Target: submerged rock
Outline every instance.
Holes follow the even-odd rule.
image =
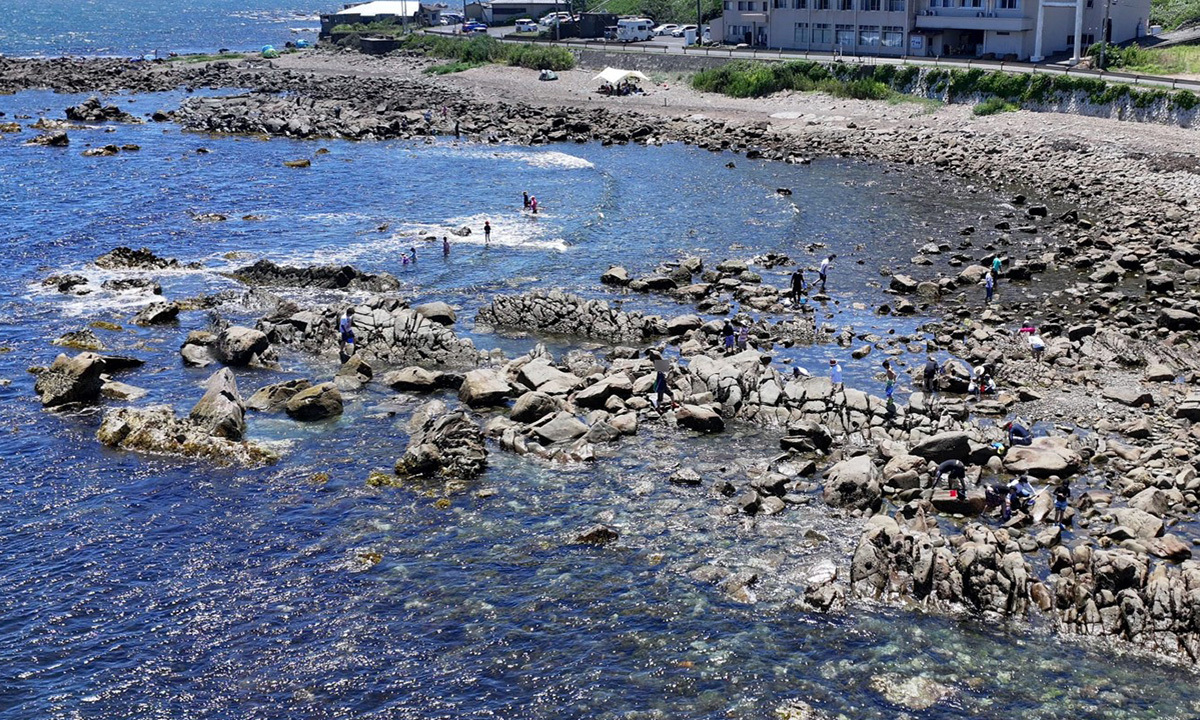
[[[253,410],[272,413],[284,412],[289,400],[301,391],[312,387],[311,383],[303,378],[270,385],[259,388],[245,403],[246,407]]]
[[[161,258],[145,247],[137,250],[125,246],[121,246],[101,256],[95,260],[95,265],[100,268],[112,270],[152,270],[173,269],[181,267],[180,261],[173,259]]]

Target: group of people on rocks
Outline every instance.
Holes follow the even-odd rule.
[[[794,303],[800,305],[807,304],[809,287],[802,267],[797,267],[790,277],[789,295]],[[817,271],[819,286],[817,293],[825,293],[830,264],[837,258],[836,254],[830,254],[821,261]]]

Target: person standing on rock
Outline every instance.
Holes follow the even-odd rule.
[[[340,320],[338,327],[340,339],[340,353],[344,362],[355,353],[355,338],[352,325],[352,308],[347,308]]]
[[[994,276],[998,278],[1002,268],[1002,262],[1001,258],[998,254],[994,256],[991,266],[991,271]]]
[[[837,389],[843,387],[843,371],[837,359],[830,359],[830,379],[834,389]]]
[[[1004,426],[1008,433],[1008,443],[1009,447],[1019,446],[1028,446],[1032,445],[1033,437],[1029,430],[1013,421],[1010,421]]]
[[[818,271],[820,283],[820,291],[823,295],[826,290],[826,284],[828,271],[830,263],[836,258],[836,254],[831,254],[821,261]]]
[[[932,396],[936,389],[936,378],[940,370],[938,363],[932,355],[929,355],[923,369],[923,387],[926,394]]]
[[[1054,507],[1055,515],[1054,522],[1062,529],[1066,511],[1068,507],[1071,493],[1069,479],[1063,479],[1054,490]]]
[[[965,479],[966,469],[964,463],[957,459],[950,459],[939,464],[935,472],[933,485],[935,489],[944,478],[952,496],[961,491],[966,492]]]
[[[984,282],[986,295],[985,300],[986,303],[991,303],[993,299],[995,284],[995,276],[990,270],[985,276]]]
[[[672,408],[679,408],[678,404],[675,400],[668,384],[668,374],[671,369],[671,363],[656,351],[651,351],[650,355],[656,374],[654,384],[654,391],[656,395],[655,408],[661,413],[664,395],[670,399]]]
[[[490,244],[491,232],[491,228],[490,221],[485,220],[484,226],[485,244]]]
[[[799,303],[806,290],[806,285],[802,268],[798,267],[794,272],[791,277],[790,285],[792,298],[794,302]]]

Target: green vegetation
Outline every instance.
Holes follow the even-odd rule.
[[[1165,30],[1173,30],[1187,24],[1193,24],[1200,20],[1200,0],[1151,0],[1150,23],[1162,25]]]
[[[485,63],[466,61],[456,61],[448,63],[432,66],[424,70],[425,74],[442,75],[460,72],[468,70],[482,66]]]
[[[369,23],[339,24],[330,29],[332,34],[351,34],[390,37],[398,37],[405,34],[407,30],[404,24],[394,19],[389,19]]]
[[[697,19],[696,15],[697,9],[695,0],[610,0],[599,7],[598,11],[609,12],[619,15],[636,15],[649,17],[660,23],[695,24]],[[722,0],[701,0],[701,15],[705,23],[722,15]]]
[[[222,53],[220,54],[196,54],[180,55],[173,57],[167,59],[172,62],[197,63],[226,60],[239,60],[244,58],[243,53]]]
[[[478,36],[467,39],[430,34],[410,35],[405,41],[406,49],[430,56],[443,58],[477,66],[487,63],[500,63],[537,70],[548,69],[558,71],[573,69],[576,59],[569,50],[559,47],[551,47],[520,43],[505,43],[489,36]],[[457,70],[446,70],[443,72],[455,72],[469,68],[462,67]]]
[[[1134,108],[1145,109],[1165,100],[1170,109],[1190,110],[1200,104],[1200,97],[1189,91],[1172,92],[1161,89],[1143,89],[1120,83],[1109,83],[1097,78],[1042,74],[1011,74],[995,71],[932,68],[922,72],[913,66],[825,64],[808,61],[773,63],[735,61],[720,67],[699,72],[692,76],[691,83],[694,89],[742,98],[761,97],[784,90],[825,92],[836,97],[863,99],[885,99],[897,103],[897,96],[913,96],[949,102],[978,102],[974,110],[976,115],[987,115],[1033,105],[1059,103],[1079,93],[1093,106],[1125,101]]]
[[[1140,53],[1130,54],[1126,52],[1122,54],[1120,67],[1125,71],[1142,74],[1173,75],[1200,75],[1200,46],[1182,45],[1161,49],[1139,49]],[[1109,62],[1109,67],[1114,66]]]
[[[849,66],[836,65],[830,66],[808,61],[796,61],[768,64],[746,61],[737,61],[715,68],[698,72],[691,79],[692,86],[697,90],[720,93],[734,97],[761,97],[783,90],[824,92],[836,97],[862,99],[887,99],[895,93],[888,82],[896,79],[894,66],[878,66],[864,74]]]
[[[977,116],[986,116],[1004,112],[1011,112],[1019,109],[1018,105],[999,97],[993,96],[975,105],[973,109],[973,114]]]
[[[1137,67],[1153,66],[1157,64],[1156,52],[1134,45],[1123,47],[1102,43],[1095,43],[1087,48],[1086,55],[1092,59],[1095,67],[1101,67],[1100,62],[1102,50],[1104,54],[1103,69],[1131,69]]]

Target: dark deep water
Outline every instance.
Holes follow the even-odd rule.
[[[948,238],[999,202],[997,196],[871,165],[831,161],[787,167],[710,154],[683,147],[560,146],[536,149],[451,144],[264,141],[183,134],[168,124],[71,131],[70,149],[26,147],[29,130],[0,139],[0,345],[3,473],[0,489],[0,717],[25,718],[764,718],[793,697],[849,719],[904,716],[871,683],[875,675],[927,676],[956,688],[953,697],[908,717],[1187,718],[1200,714],[1200,693],[1192,673],[1045,634],[891,610],[812,616],[793,606],[809,568],[829,557],[843,565],[860,531],[857,522],[835,517],[819,502],[755,521],[725,518],[721,500],[664,482],[681,462],[737,484],[778,446],[772,433],[736,424],[721,438],[692,438],[651,422],[589,466],[554,466],[492,450],[487,474],[441,508],[437,486],[373,489],[364,482],[371,469],[389,469],[405,445],[404,423],[415,402],[373,385],[349,398],[345,417],[306,427],[281,418],[250,415],[251,437],[280,444],[285,458],[278,466],[250,471],[102,450],[93,437],[100,413],[55,414],[40,410],[26,368],[53,360],[53,338],[100,320],[123,328],[95,331],[111,350],[144,357],[148,365],[119,379],[151,391],[143,403],[168,402],[186,412],[210,371],[181,368],[176,350],[187,331],[207,326],[205,311],[183,313],[177,327],[149,329],[130,325],[140,295],[62,296],[39,287],[46,275],[70,271],[106,279],[89,261],[116,245],[146,246],[165,256],[203,263],[204,269],[154,274],[172,300],[240,286],[216,273],[263,257],[295,263],[334,262],[397,273],[414,302],[441,298],[460,308],[460,331],[470,334],[474,310],[494,293],[560,286],[599,297],[598,275],[612,262],[639,272],[695,252],[709,262],[778,250],[812,263],[825,251],[840,255],[829,287],[838,304],[830,322],[885,334],[893,321],[869,313],[882,300],[880,266],[903,264],[927,240]],[[477,237],[455,239],[450,260],[421,244],[416,267],[397,264],[415,237],[486,219],[497,228],[490,248]],[[755,604],[740,604],[686,574],[703,563],[759,573]],[[324,378],[334,369],[328,360],[284,353],[281,372],[238,370],[242,393],[287,377]],[[0,100],[6,117],[60,113],[80,98],[27,92]],[[621,529],[621,540],[605,549],[569,545],[577,531],[601,520]],[[823,345],[782,354],[818,373],[831,353],[848,360],[848,350]],[[847,382],[879,393],[874,356],[847,366]],[[536,338],[476,334],[476,344],[520,355]],[[654,296],[630,295],[624,306],[675,315],[691,309]],[[81,158],[85,144],[138,143],[142,151],[109,158]],[[535,222],[513,211],[522,190],[533,190],[547,211]],[[178,103],[171,95],[135,98],[136,115]],[[196,223],[188,212],[227,214],[227,223]],[[281,166],[298,157],[314,158],[306,171]],[[251,306],[233,318],[253,321]]]

